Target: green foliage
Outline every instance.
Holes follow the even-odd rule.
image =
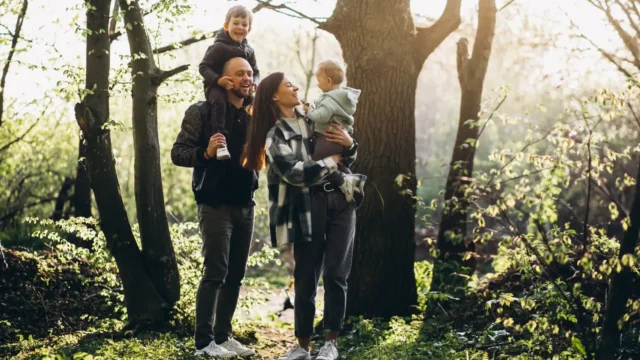
[[[466,253],[465,258],[490,259],[494,273],[482,272],[483,279],[474,281],[470,294],[458,299],[439,295],[428,302],[428,313],[458,312],[466,298],[478,296],[487,306],[483,326],[473,331],[489,331],[488,325],[509,333],[509,339],[501,348],[501,353],[512,354],[525,351],[532,356],[565,356],[579,358],[593,353],[604,315],[607,286],[611,274],[629,266],[637,276],[640,249],[618,261],[619,240],[629,224],[625,201],[633,194],[636,180],[631,176],[637,169],[640,149],[637,145],[637,137],[640,133],[634,108],[640,90],[636,86],[620,92],[602,90],[585,99],[571,103],[553,124],[544,130],[527,119],[509,119],[510,125],[529,126],[526,135],[509,145],[495,150],[488,156],[491,166],[474,171],[473,178],[463,186],[464,200],[471,205],[468,217],[477,253]],[[635,290],[621,323],[624,354],[639,354],[640,345],[633,324],[639,320],[639,312],[632,307],[640,296]],[[438,200],[419,199],[419,205],[427,215],[438,210]],[[450,201],[454,211],[459,211],[462,198]],[[540,106],[537,110],[546,113],[545,108]]]

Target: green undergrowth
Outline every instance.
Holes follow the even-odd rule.
[[[5,249],[0,280],[0,359],[193,359],[194,298],[201,267],[197,229],[194,224],[179,224],[171,228],[181,273],[183,297],[177,305],[173,321],[160,331],[121,332],[127,322],[117,270],[106,250],[100,232],[93,232],[82,222],[53,224],[36,222],[33,235],[41,241],[39,250]],[[586,263],[569,257],[566,262],[552,269],[556,285],[541,274],[541,269],[528,257],[504,250],[495,260],[503,265],[500,273],[472,279],[469,289],[457,297],[429,291],[433,264],[425,261],[415,263],[419,314],[409,318],[375,319],[350,318],[339,342],[341,359],[369,360],[468,359],[582,359],[589,346],[584,339],[595,341],[604,310],[607,282],[600,276],[575,276]],[[292,324],[284,322],[272,312],[257,316],[268,298],[284,299],[280,289],[287,285],[288,274],[275,251],[267,247],[255,251],[250,260],[245,292],[239,304],[238,313],[244,312],[243,320],[236,320],[235,336],[258,351],[257,359],[273,359],[284,353],[294,342]],[[640,304],[640,285],[636,276],[630,303],[630,310],[622,330],[622,359],[640,359],[640,336],[638,311],[634,307]],[[563,289],[578,289],[590,327],[585,336],[577,327],[576,313],[558,290],[558,286]],[[607,241],[594,241],[588,266],[595,269],[600,268],[616,249],[603,246]],[[92,252],[66,243],[64,236],[69,231],[93,242]],[[323,343],[318,337],[314,342],[315,352]]]

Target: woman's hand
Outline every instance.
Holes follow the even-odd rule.
[[[325,131],[325,134],[327,141],[338,144],[346,148],[350,148],[353,144],[353,139],[342,125],[331,124]]]

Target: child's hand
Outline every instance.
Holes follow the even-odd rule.
[[[218,81],[218,85],[228,90],[233,88],[233,82],[231,77],[227,76],[221,76]]]
[[[313,108],[313,106],[311,104],[304,100],[300,100],[300,101],[303,106],[304,111],[305,113],[309,111],[309,110]]]

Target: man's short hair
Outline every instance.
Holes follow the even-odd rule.
[[[319,63],[317,71],[322,73],[331,79],[333,84],[340,84],[344,81],[345,77],[345,68],[339,61],[331,60],[326,60]]]
[[[228,25],[230,20],[235,17],[245,18],[249,21],[249,25],[251,25],[253,18],[253,14],[251,10],[246,7],[242,5],[233,5],[228,11],[225,18],[225,25]]]
[[[237,58],[240,59],[241,59],[248,63],[248,62],[245,58],[238,56],[236,56],[226,61],[223,66],[222,74],[225,74],[227,71],[230,64],[232,60]]]

